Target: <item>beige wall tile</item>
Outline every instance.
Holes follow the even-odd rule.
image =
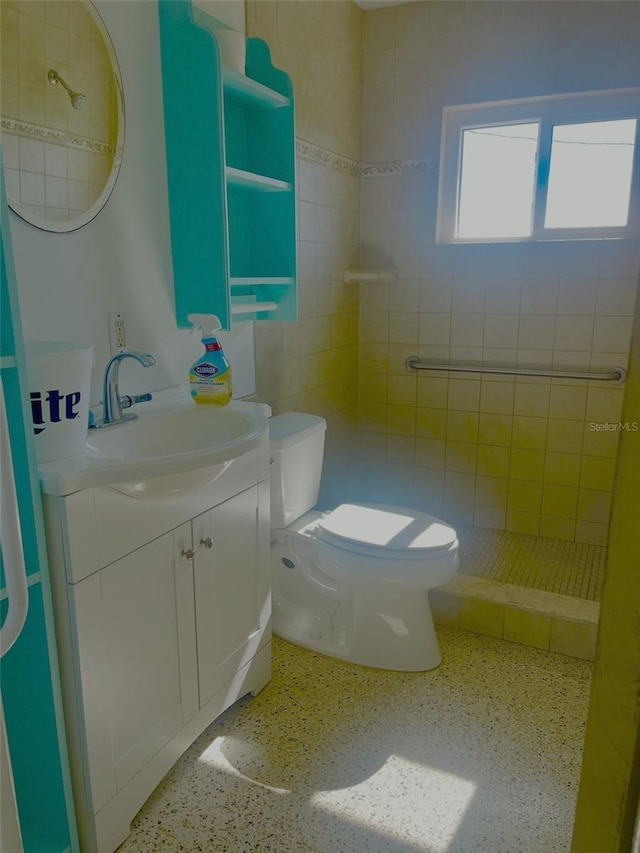
[[[506,519],[506,510],[494,507],[481,506],[476,503],[474,509],[473,524],[480,527],[492,529],[505,529]]]
[[[446,378],[442,378],[430,377],[419,375],[417,386],[417,406],[447,409],[447,398],[449,382]]]
[[[477,467],[477,473],[493,476],[508,477],[510,468],[510,461],[511,449],[508,447],[492,445],[479,444],[478,448]]]
[[[481,380],[458,379],[454,378],[449,381],[447,406],[451,410],[457,410],[474,412],[479,410],[481,384]]]
[[[609,525],[604,523],[597,523],[577,520],[576,524],[575,539],[578,542],[602,546],[607,545],[608,533],[608,529]]]
[[[583,445],[582,446],[583,454],[587,455],[616,458],[618,446],[620,433],[615,424],[602,423],[596,422],[588,422],[585,426]]]
[[[559,485],[576,486],[579,484],[580,477],[581,455],[576,453],[566,453],[548,452],[545,455],[544,468],[544,482]]]
[[[595,457],[586,455],[581,457],[581,471],[579,485],[584,488],[604,490],[612,490],[615,473],[615,459],[608,457]]]
[[[609,491],[604,491],[583,488],[579,490],[577,513],[577,518],[582,521],[593,522],[607,524],[610,516],[612,493]]]
[[[475,475],[468,473],[446,470],[444,481],[444,500],[473,505],[475,488]]]
[[[549,383],[541,384],[526,383],[518,381],[516,384],[514,395],[514,414],[519,415],[528,416],[547,417],[549,412],[549,407],[550,393],[551,389]]]
[[[459,501],[445,500],[442,503],[442,511],[441,516],[444,520],[453,525],[469,525],[473,524],[475,508],[473,503],[467,503]]]
[[[456,596],[438,589],[433,589],[429,591],[429,599],[433,618],[435,623],[440,625],[444,625],[457,628],[459,625],[460,603],[460,598]]]
[[[586,387],[559,386],[552,386],[550,391],[549,414],[549,418],[567,419],[583,421],[585,417],[587,391]]]
[[[421,467],[438,469],[445,467],[445,441],[434,439],[416,438],[416,465]]]
[[[604,422],[608,421],[617,422],[621,419],[624,394],[624,389],[613,389],[589,388],[586,409],[586,420]]]
[[[417,380],[415,376],[394,376],[389,379],[388,386],[388,402],[392,405],[408,406],[415,408],[416,404]]]
[[[508,446],[511,444],[512,426],[514,420],[510,415],[492,414],[480,414],[479,421],[479,441],[483,444],[491,444]]]
[[[596,643],[597,625],[589,623],[572,623],[556,619],[552,619],[549,645],[550,651],[590,660],[594,660]]]
[[[395,433],[405,435],[415,435],[416,415],[416,411],[415,407],[407,405],[389,405],[387,408],[387,419],[386,428],[388,433]]]
[[[512,441],[513,447],[536,450],[544,449],[547,438],[548,421],[542,418],[521,416],[515,416],[513,419],[513,428]]]
[[[584,424],[581,422],[570,420],[550,419],[548,423],[547,438],[547,442],[546,446],[548,451],[568,453],[574,452],[577,448],[581,447],[584,435]]]
[[[361,375],[376,372],[375,361],[364,364],[375,345],[391,344],[386,353],[376,352],[380,373],[401,376],[411,346],[425,358],[542,365],[600,367],[625,361],[638,272],[637,249],[600,241],[456,246],[439,245],[433,240],[438,176],[424,172],[363,179],[361,263],[398,268],[402,294],[390,286],[375,293],[361,287],[361,312],[391,312],[391,325],[381,317],[366,319],[361,329]],[[509,15],[509,38],[496,41],[507,7],[482,5],[483,29],[472,24],[481,10],[421,3],[365,12],[363,19],[363,127],[361,149],[364,162],[439,157],[441,105],[532,95],[575,90],[578,80],[597,80],[605,65],[594,71],[593,44],[600,30],[595,16],[584,18],[571,40],[571,58],[551,75],[546,57],[565,21],[562,4],[528,5]],[[480,380],[477,375],[417,376],[415,435],[423,441],[449,444],[422,444],[416,455],[425,462],[434,457],[436,466],[471,467],[473,455],[469,450],[461,460],[458,446],[477,444],[474,469],[479,478],[501,478],[515,482],[509,515],[501,520],[513,528],[561,538],[600,536],[605,499],[589,493],[610,491],[619,434],[599,424],[618,421],[623,390],[533,378]],[[477,484],[474,499],[478,519],[495,520],[507,507],[485,505],[490,479]],[[526,484],[539,485],[544,478],[546,500],[541,515],[528,509]],[[447,38],[421,42],[421,24],[434,13]],[[629,86],[628,65],[617,59],[606,71],[614,85]],[[531,43],[533,19],[538,50],[514,75],[513,45],[523,56]],[[472,45],[473,74],[464,74],[453,44]],[[467,500],[447,495],[446,509],[468,518]],[[618,18],[608,21],[618,44],[631,44]],[[388,398],[401,406],[408,402],[398,385],[395,398],[389,384]],[[576,526],[578,486],[581,490],[579,530]],[[363,395],[375,396],[370,382]],[[420,81],[429,80],[427,93]]]
[[[514,387],[513,382],[482,381],[481,385],[480,408],[480,412],[506,414],[511,415],[513,411]]]
[[[509,482],[508,478],[483,475],[477,475],[476,480],[475,501],[477,505],[502,509],[506,509],[509,486]]]
[[[548,484],[545,483],[543,488],[542,505],[542,514],[550,516],[556,516],[566,518],[575,518],[577,509],[578,499],[578,489],[574,487]]]
[[[544,470],[544,462],[545,456],[544,451],[540,450],[525,449],[513,447],[511,451],[510,477],[519,480],[542,482]]]
[[[445,451],[445,468],[449,471],[455,471],[469,473],[475,473],[476,468],[477,450],[477,446],[475,443],[459,441],[451,441],[447,440]]]
[[[359,378],[359,399],[363,402],[387,403],[387,392],[388,376],[377,374],[361,374]]]
[[[507,513],[506,520],[506,529],[510,531],[531,535],[537,535],[540,531],[540,515],[536,513],[514,510],[510,509]]]
[[[479,416],[476,412],[456,411],[448,411],[446,414],[446,438],[451,441],[472,442],[477,442],[479,423]]]
[[[551,631],[551,621],[550,617],[526,611],[509,608],[505,610],[504,629],[504,639],[543,649],[549,649]]]
[[[459,623],[460,628],[487,636],[502,637],[504,629],[504,619],[505,609],[500,605],[480,600],[462,599],[460,605]]]
[[[513,510],[532,513],[536,513],[540,512],[543,490],[542,484],[529,481],[514,480],[512,479],[509,484],[508,503],[508,509]]]
[[[418,408],[416,412],[416,436],[421,437],[439,439],[445,439],[447,432],[447,413],[446,409],[423,408]]]
[[[541,536],[558,539],[571,540],[575,539],[576,523],[574,518],[562,518],[555,516],[551,516],[541,515],[539,532]]]

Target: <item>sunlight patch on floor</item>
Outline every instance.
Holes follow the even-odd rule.
[[[476,792],[476,785],[470,781],[432,767],[427,767],[397,755],[391,755],[377,773],[357,785],[347,789],[318,792],[310,797],[310,804],[315,807],[402,842],[422,845],[433,853],[447,853],[455,837]],[[389,791],[394,791],[395,795],[389,798]]]

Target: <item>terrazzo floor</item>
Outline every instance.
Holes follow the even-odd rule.
[[[397,673],[350,665],[297,647],[274,637],[273,680],[257,697],[240,700],[208,728],[176,764],[142,809],[119,853],[227,853],[478,853],[565,853],[569,852],[591,675],[588,662],[449,628],[437,627],[444,663],[427,673]]]
[[[458,526],[460,545],[460,572],[494,581],[551,592],[586,600],[599,601],[604,577],[606,558],[606,547],[478,527]]]

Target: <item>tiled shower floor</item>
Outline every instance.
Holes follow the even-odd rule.
[[[585,600],[599,601],[604,574],[606,551],[604,547],[484,528],[461,526],[457,528],[460,542],[460,573],[482,578],[496,582],[550,592]]]

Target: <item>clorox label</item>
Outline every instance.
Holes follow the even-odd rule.
[[[205,362],[200,363],[193,367],[193,371],[199,376],[204,377],[208,377],[213,376],[219,373],[219,368],[212,364]]]

